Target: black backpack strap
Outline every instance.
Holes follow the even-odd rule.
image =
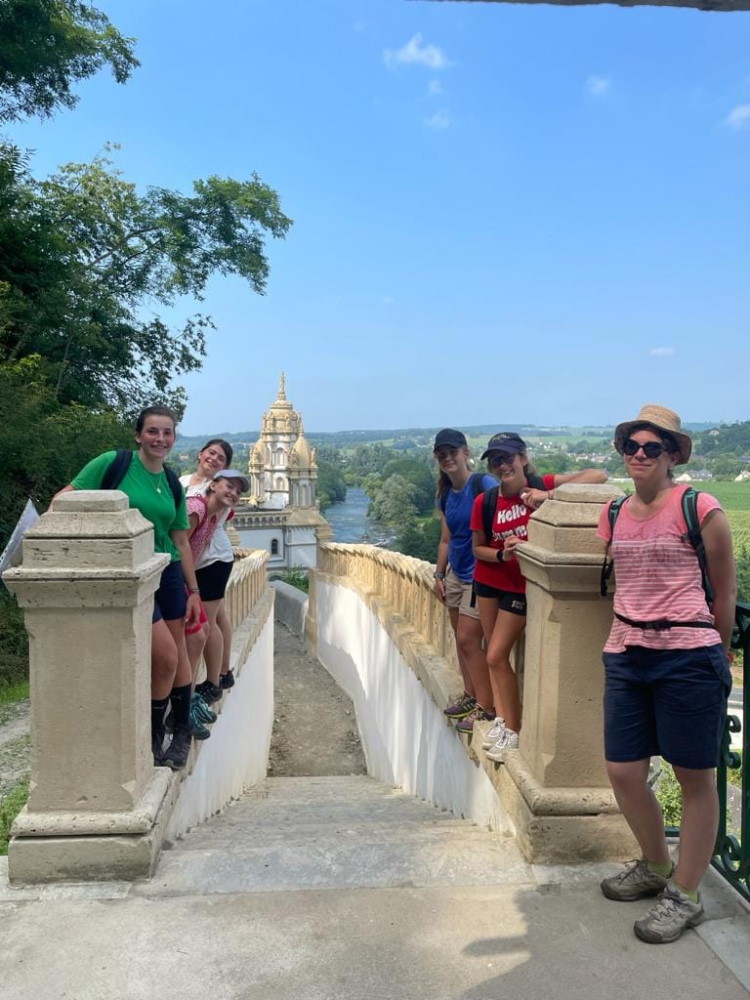
[[[543,478],[535,474],[528,474],[526,477],[527,485],[532,488],[547,491]]]
[[[500,487],[497,486],[483,492],[482,513],[482,522],[487,545],[491,544],[493,532],[492,531],[493,521],[497,505]]]
[[[609,554],[614,532],[615,523],[627,496],[623,495],[614,499],[611,503],[608,512],[608,518],[610,530],[610,539],[607,543],[602,566],[600,580],[600,595],[606,598],[608,590],[607,586],[614,567],[614,563],[613,559],[609,558]]]
[[[165,465],[164,470],[169,485],[173,495],[176,509],[179,510],[183,495],[183,488],[175,472],[170,466]]]
[[[711,606],[713,599],[713,592],[709,575],[704,543],[701,531],[697,508],[699,492],[692,487],[688,487],[683,493],[681,500],[682,513],[686,524],[687,530],[685,537],[691,544],[695,550],[701,572],[702,584],[706,597],[707,603]]]
[[[481,494],[485,492],[485,488],[483,483],[484,473],[473,473],[471,479],[472,495],[474,499]]]
[[[114,490],[119,486],[126,474],[132,460],[132,450],[128,449],[118,449],[114,458],[106,470],[103,477],[100,485],[100,489],[105,490]]]

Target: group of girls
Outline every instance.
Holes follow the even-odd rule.
[[[234,560],[225,527],[234,505],[250,486],[244,475],[227,467],[232,459],[232,447],[223,440],[213,439],[199,453],[197,473],[185,478],[189,499],[182,488],[172,487],[173,474],[164,465],[176,439],[176,418],[171,408],[153,405],[141,411],[135,425],[136,448],[117,487],[128,496],[131,507],[138,510],[154,527],[154,552],[169,554],[171,562],[162,572],[153,602],[151,655],[151,703],[153,764],[179,770],[186,766],[193,737],[205,738],[210,734],[205,725],[217,718],[210,705],[235,683],[230,670],[231,632],[222,601]],[[92,459],[62,491],[100,489],[118,453],[111,450]],[[208,679],[195,690],[195,676],[202,652],[207,664]],[[167,723],[173,734],[167,742]]]
[[[480,459],[486,460],[491,474],[472,473],[472,459],[463,432],[446,428],[435,436],[434,454],[439,466],[438,504],[441,520],[441,534],[436,561],[435,588],[437,596],[446,604],[454,632],[464,691],[459,699],[445,709],[445,715],[456,722],[458,731],[471,733],[477,720],[491,723],[482,741],[489,760],[504,761],[506,750],[518,748],[521,725],[521,706],[518,681],[511,663],[511,653],[526,624],[525,582],[516,556],[517,546],[526,540],[528,519],[561,483],[603,483],[607,477],[604,471],[591,468],[570,474],[537,476],[528,458],[526,444],[516,432],[501,432],[492,437]],[[498,490],[489,526],[484,523],[484,491]]]
[[[618,804],[643,854],[600,883],[604,896],[617,902],[659,897],[633,929],[647,943],[670,943],[704,918],[698,886],[714,854],[719,815],[716,775],[731,683],[729,656],[737,593],[730,527],[717,499],[701,492],[695,500],[702,544],[696,548],[683,502],[688,487],[674,482],[673,468],[689,460],[692,444],[676,412],[657,404],[646,404],[636,418],[616,426],[614,444],[633,483],[633,493],[612,509],[612,500],[602,508],[597,534],[610,548],[617,580],[612,628],[604,648],[604,747],[607,771]],[[594,468],[571,475],[535,477],[522,438],[511,432],[493,435],[483,456],[499,484],[490,527],[485,522],[483,498],[467,499],[475,480],[464,435],[445,429],[437,435],[434,452],[440,468],[438,503],[443,521],[435,575],[437,595],[448,605],[456,635],[465,693],[444,711],[469,733],[477,720],[492,720],[482,743],[490,760],[503,761],[507,751],[518,747],[522,719],[518,682],[510,662],[511,649],[524,629],[526,617],[525,583],[516,557],[532,513],[564,482],[602,483],[607,476]],[[682,792],[683,806],[678,860],[675,866],[669,853],[661,809],[649,781],[650,759],[658,754],[672,765]],[[482,659],[474,602],[486,645],[486,658]]]

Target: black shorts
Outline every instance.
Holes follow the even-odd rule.
[[[196,571],[196,578],[199,589],[201,601],[217,601],[224,598],[227,586],[234,562],[227,562],[217,561]]]
[[[154,595],[154,607],[152,615],[152,624],[161,620],[169,621],[183,619],[186,613],[187,599],[186,585],[181,560],[170,563],[162,572],[159,585]]]
[[[479,597],[486,598],[493,598],[497,600],[500,610],[513,614],[526,617],[527,613],[527,601],[524,593],[513,592],[499,589],[475,580],[474,585],[475,594]]]

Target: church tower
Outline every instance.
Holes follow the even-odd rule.
[[[287,507],[315,507],[317,471],[315,449],[311,449],[304,435],[301,416],[286,398],[285,375],[282,371],[280,378],[277,398],[263,416],[260,437],[251,450],[248,467],[251,483],[250,504],[266,510],[281,510]]]

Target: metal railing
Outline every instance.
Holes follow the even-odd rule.
[[[722,747],[717,774],[717,781],[720,805],[718,834],[712,864],[737,891],[750,901],[750,776],[747,765],[748,743],[746,737],[747,727],[750,722],[750,684],[743,682],[742,719],[729,711],[722,741]],[[742,651],[744,668],[750,663],[750,604],[738,603],[736,609],[735,627],[732,645],[733,649]],[[731,817],[737,811],[731,808],[729,772],[741,769],[739,824],[738,830]],[[731,748],[731,736],[736,733],[742,733],[742,748],[738,750]]]

